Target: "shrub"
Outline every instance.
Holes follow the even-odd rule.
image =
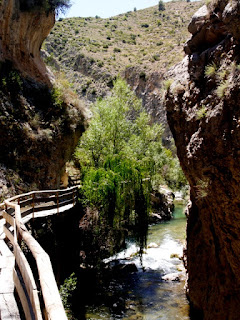
[[[139,75],[139,78],[145,81],[146,81],[146,73],[143,71],[141,71]]]
[[[167,79],[169,80],[164,81],[164,88],[167,92],[169,90],[173,82],[173,80],[171,79]]]
[[[160,0],[158,4],[158,10],[160,11],[164,11],[165,10],[165,6],[162,0]]]
[[[153,54],[153,58],[155,61],[159,61],[160,59],[160,55],[159,54],[155,54],[154,56]]]
[[[224,80],[226,81],[221,82],[219,86],[218,87],[217,86],[216,93],[219,98],[223,98],[227,89],[229,85],[229,81],[228,80]]]
[[[0,88],[2,87],[3,89],[8,91],[11,92],[17,92],[21,91],[23,87],[23,83],[22,78],[19,72],[16,70],[9,68],[9,70],[6,68],[2,74],[0,74]]]
[[[215,75],[217,68],[216,64],[214,63],[210,64],[205,67],[205,76],[209,78],[213,77]]]
[[[98,61],[97,63],[98,67],[101,67],[99,68],[103,67],[104,63],[103,61]]]
[[[200,109],[198,110],[196,115],[197,119],[198,120],[199,120],[205,117],[207,113],[207,109],[205,105],[202,105]]]
[[[68,277],[70,278],[65,279],[64,284],[60,286],[60,294],[64,307],[68,314],[68,318],[71,317],[71,313],[72,303],[71,304],[73,294],[76,289],[77,285],[77,278],[75,275],[75,273],[73,273]]]

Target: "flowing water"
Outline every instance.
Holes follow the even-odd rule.
[[[127,249],[107,261],[105,261],[125,267],[118,269],[111,279],[102,283],[102,289],[96,295],[93,303],[85,304],[85,314],[84,318],[89,320],[104,319],[112,320],[116,319],[143,320],[155,320],[160,319],[173,320],[178,319],[185,320],[189,319],[189,308],[184,289],[185,279],[182,262],[179,258],[182,256],[183,245],[185,238],[186,219],[184,215],[182,207],[175,207],[174,218],[170,221],[155,225],[149,226],[148,237],[148,247],[144,253],[141,262],[137,254],[137,248],[134,243],[129,243]],[[162,276],[173,273],[180,278],[180,281],[163,281]],[[137,272],[128,273],[126,265],[131,268],[135,264],[137,267]]]

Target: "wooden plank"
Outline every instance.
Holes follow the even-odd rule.
[[[59,203],[59,207],[62,207],[68,204],[73,203],[73,199],[69,199],[69,200],[62,201]]]
[[[3,213],[3,217],[6,221],[8,223],[12,226],[14,227],[15,223],[15,222],[14,218],[5,211]]]
[[[31,294],[31,298],[30,296],[31,301],[33,301],[33,310],[35,315],[35,319],[38,320],[42,320],[42,315],[39,299],[38,292],[37,290],[33,290]]]
[[[28,246],[32,253],[36,261],[37,265],[41,288],[46,309],[47,314],[49,319],[67,320],[67,319],[60,296],[56,282],[53,272],[51,263],[49,257],[39,244],[31,235],[27,230],[25,226],[21,221],[20,207],[16,205],[15,215],[17,227],[23,239]]]
[[[8,293],[12,293],[13,295],[14,289],[14,285],[12,275],[13,270],[14,266],[15,260],[14,256],[10,257],[5,257],[5,266],[1,269],[0,280],[0,294]]]
[[[42,292],[48,319],[67,320],[55,279],[49,257],[46,253],[28,231],[22,221],[20,206],[11,202],[31,195],[36,198],[34,203],[48,203],[56,200],[56,193],[58,192],[63,200],[59,204],[59,211],[64,211],[73,207],[74,203],[73,203],[77,198],[76,196],[78,187],[74,187],[64,190],[49,190],[29,193],[11,198],[5,201],[5,204],[10,208],[11,212],[15,211],[15,219],[18,231],[34,256],[37,265]],[[17,243],[15,242],[14,247],[14,251],[17,263],[21,272],[29,296],[37,319],[42,319],[36,285],[29,265],[26,258]],[[46,215],[51,214],[57,211],[57,204],[44,206],[43,205],[35,206],[34,211],[36,211],[36,215],[46,213]],[[27,219],[32,212],[32,208],[22,213]],[[27,206],[27,204],[31,204],[32,200],[22,200],[23,207]],[[9,238],[12,235],[12,241],[14,241],[13,235],[8,234]],[[44,197],[36,197],[40,195],[44,195]],[[11,233],[9,230],[5,232]],[[30,220],[33,217],[29,217]]]
[[[53,204],[55,205],[45,206],[35,207],[34,212],[36,213],[42,211],[47,211],[52,209],[56,209],[57,208],[57,204]]]
[[[24,290],[19,278],[15,269],[13,271],[13,277],[15,286],[23,308],[26,319],[34,319],[34,316],[31,304],[29,300],[29,297],[27,297]]]
[[[32,273],[31,268],[25,256],[20,247],[16,242],[14,245],[14,253],[16,260],[16,262],[21,272],[22,277],[26,286],[27,291],[30,297],[31,290],[37,289],[34,278]]]
[[[23,208],[32,204],[33,200],[32,197],[31,199],[21,200],[20,203],[19,202],[21,208]]]
[[[0,256],[0,271],[1,269],[6,267],[6,257],[1,255]],[[1,287],[0,289],[1,291]]]
[[[45,194],[51,194],[53,195],[57,193],[57,192],[61,193],[63,192],[67,192],[71,190],[79,188],[76,186],[74,186],[66,189],[45,190],[41,191],[34,191],[27,193],[15,196],[10,198],[4,201],[6,202],[4,203],[8,202],[15,201],[19,198],[21,198],[31,196],[34,194],[36,195]]]
[[[36,204],[40,203],[38,204],[51,202],[53,201],[56,202],[56,196],[51,196],[51,197],[35,198],[34,203]]]
[[[14,255],[7,245],[4,240],[0,240],[0,252],[1,252],[3,256],[8,257],[8,256],[13,257],[14,257]]]
[[[66,198],[64,197],[68,198],[66,197],[71,197],[75,192],[76,191],[72,191],[67,193],[61,194],[60,193],[59,198]]]
[[[14,214],[14,210],[15,212],[14,208],[8,208],[4,210],[10,215]]]
[[[0,294],[0,300],[1,312],[0,319],[3,320],[21,320],[21,319],[17,305],[13,294]]]
[[[22,212],[21,215],[23,217],[27,216],[28,215],[33,213],[33,208],[31,208],[27,210]]]
[[[37,287],[29,264],[25,256],[16,242],[14,245],[14,253],[16,260],[18,266],[21,272],[21,275],[23,279],[25,286],[33,308],[36,319],[42,319],[42,317],[40,309],[40,305],[38,297],[34,292],[35,290],[37,293]]]
[[[6,236],[14,246],[14,235],[4,224],[3,229],[3,230]]]

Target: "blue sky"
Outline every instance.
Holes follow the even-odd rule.
[[[66,12],[66,17],[71,17],[76,16],[87,17],[89,16],[94,17],[97,15],[102,18],[106,18],[130,11],[132,11],[135,7],[138,9],[142,9],[153,6],[158,4],[158,0],[100,0],[71,0],[73,6]]]

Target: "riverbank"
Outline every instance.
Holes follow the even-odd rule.
[[[134,263],[137,268],[136,272],[122,272],[112,273],[112,278],[107,278],[105,284],[102,277],[95,288],[84,288],[93,292],[88,299],[90,300],[85,299],[85,313],[84,317],[78,319],[94,320],[99,319],[133,319],[131,320],[174,319],[189,320],[189,308],[184,289],[185,281],[185,273],[181,259],[185,235],[186,218],[183,211],[183,207],[177,206],[174,211],[173,220],[150,226],[148,232],[148,248],[144,252],[141,260],[137,257],[136,253],[138,249],[133,242],[129,242],[126,250],[111,258],[106,260],[106,263],[118,263],[131,265]],[[175,281],[165,281],[163,277],[170,274],[175,274],[179,276]]]

